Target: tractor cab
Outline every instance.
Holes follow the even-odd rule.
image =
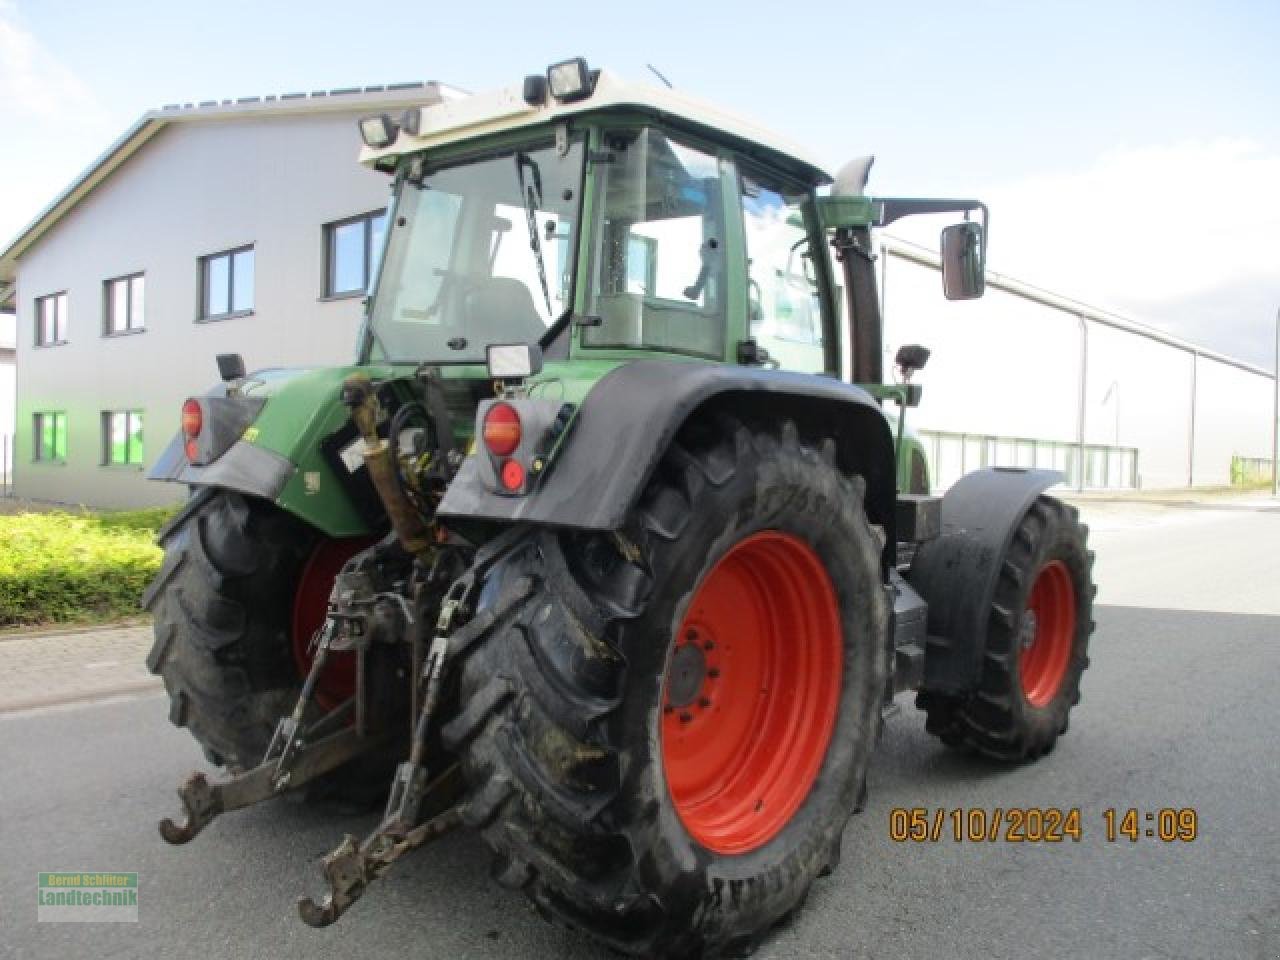
[[[674,93],[624,83],[610,74],[583,70],[584,88],[557,100],[551,85],[528,81],[523,87],[408,111],[402,119],[367,118],[365,162],[395,176],[391,227],[372,295],[362,355],[363,362],[424,362],[449,366],[484,363],[486,346],[496,343],[537,343],[549,361],[592,360],[609,365],[647,354],[687,359],[765,365],[812,373],[838,374],[841,367],[834,280],[815,203],[815,190],[831,180],[815,163],[785,142],[762,143],[755,127]]]
[[[673,91],[630,84],[575,59],[511,88],[361,121],[365,163],[395,177],[390,224],[380,269],[376,271],[359,361],[365,364],[425,364],[439,368],[445,381],[492,382],[487,347],[523,343],[537,348],[547,365],[536,378],[557,382],[557,396],[577,404],[604,371],[641,358],[714,362],[840,378],[864,385],[878,398],[899,399],[894,387],[882,387],[881,339],[870,229],[911,213],[985,210],[975,201],[877,199],[863,195],[870,159],[854,160],[834,180],[802,149],[750,123]],[[980,225],[965,222],[944,236],[944,291],[952,299],[980,295],[985,246]],[[473,408],[457,385],[450,387],[459,424],[470,424]]]

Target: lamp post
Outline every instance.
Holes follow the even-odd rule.
[[[1280,497],[1280,439],[1280,308],[1277,308],[1276,333],[1275,366],[1273,373],[1273,424],[1272,497]]]

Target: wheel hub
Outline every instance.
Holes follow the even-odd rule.
[[[669,670],[667,693],[667,706],[673,708],[685,708],[695,703],[703,689],[707,674],[707,660],[702,648],[695,642],[687,642],[678,646],[674,652]]]
[[[1024,650],[1032,647],[1036,640],[1038,628],[1037,618],[1033,610],[1028,609],[1024,614],[1021,627],[1020,641]]]

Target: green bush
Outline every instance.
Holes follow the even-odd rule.
[[[148,532],[154,536],[167,521],[175,515],[181,504],[126,511],[115,511],[89,515],[92,523],[102,529],[130,530]]]
[[[162,552],[154,543],[155,531],[172,512],[172,508],[97,515],[86,513],[27,513],[0,517],[0,627],[43,623],[103,620],[138,614],[140,594],[160,567]]]

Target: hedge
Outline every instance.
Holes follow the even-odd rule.
[[[146,510],[97,514],[82,512],[24,513],[0,517],[0,627],[109,620],[140,614],[139,597],[161,564],[162,551],[154,544],[155,533],[173,511],[173,507]]]

